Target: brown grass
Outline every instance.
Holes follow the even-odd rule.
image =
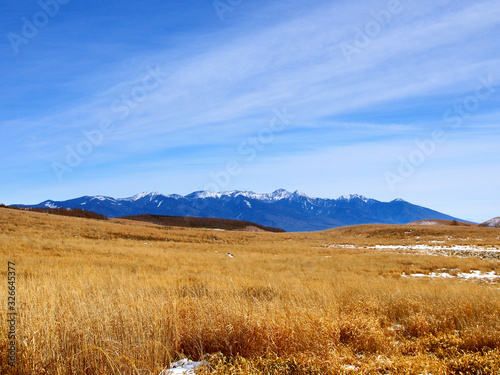
[[[343,228],[317,233],[256,233],[161,227],[141,222],[105,221],[44,215],[39,213],[0,209],[0,245],[4,286],[0,291],[2,317],[6,316],[7,287],[7,261],[15,261],[17,274],[17,370],[7,366],[7,336],[0,335],[0,374],[158,374],[171,361],[186,356],[192,359],[208,358],[212,366],[204,372],[216,374],[425,374],[492,374],[500,372],[500,290],[497,283],[466,282],[454,280],[402,278],[402,273],[432,272],[444,268],[467,272],[472,269],[500,272],[499,259],[433,256],[406,252],[377,251],[366,247],[381,244],[412,244],[443,240],[450,244],[474,244],[500,247],[499,229],[466,227],[377,226],[373,225]],[[1,318],[0,331],[7,332],[7,320]],[[226,252],[234,254],[234,258],[225,257]]]
[[[420,220],[409,223],[409,225],[430,225],[426,223],[430,222],[428,221],[434,222],[437,224],[430,224],[433,225],[443,225],[464,226],[475,227],[479,225],[477,224],[472,223],[453,220],[447,220],[432,219],[428,220]]]
[[[272,232],[285,232],[285,230],[279,228],[269,227],[246,221],[225,219],[211,218],[185,217],[142,214],[144,215],[127,216],[119,218],[122,220],[132,220],[146,222],[166,226],[193,228],[218,229],[231,230],[269,231]]]
[[[109,220],[106,216],[89,211],[81,209],[54,208],[36,208],[28,207],[6,206],[0,203],[0,208],[36,212],[65,216],[87,218],[99,220]]]

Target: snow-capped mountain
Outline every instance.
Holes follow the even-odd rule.
[[[195,192],[186,196],[190,198],[217,198],[228,197],[235,198],[239,196],[268,202],[277,201],[282,199],[286,199],[295,194],[304,194],[299,192],[291,193],[283,189],[279,189],[269,194],[260,194],[252,192],[246,191],[236,191],[220,192],[216,193],[208,191],[201,191]]]
[[[311,198],[298,190],[292,193],[280,188],[272,193],[262,194],[245,191],[214,192],[206,191],[197,191],[185,196],[175,194],[166,195],[155,192],[146,192],[127,198],[115,198],[103,196],[86,196],[65,201],[55,201],[49,200],[32,206],[16,205],[23,207],[47,207],[80,208],[110,217],[117,217],[144,214],[222,218],[250,221],[267,226],[282,228],[288,231],[307,231],[322,230],[341,226],[372,223],[403,224],[424,219],[456,220],[456,218],[398,199],[388,202],[382,202],[359,195],[349,195],[334,199]]]

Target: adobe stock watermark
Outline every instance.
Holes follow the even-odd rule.
[[[229,12],[230,13],[231,13],[239,6],[240,6],[243,1],[244,0],[217,0],[213,1],[213,6],[220,20],[223,21],[225,20],[225,14]]]
[[[489,99],[496,91],[500,89],[500,82],[495,82],[492,72],[488,77],[479,77],[479,83],[474,92],[461,100],[455,103],[453,107],[449,109],[444,113],[443,118],[444,122],[451,125],[455,129],[459,127],[463,124],[464,120],[468,118],[480,108],[481,103]]]
[[[102,118],[99,122],[98,126],[90,130],[84,130],[82,133],[82,140],[75,145],[65,147],[66,155],[64,162],[53,162],[51,166],[59,181],[63,182],[65,175],[72,172],[76,168],[94,151],[94,149],[102,144],[106,136],[113,132],[117,122],[122,121],[129,117],[133,111],[139,107],[141,103],[145,101],[150,93],[158,89],[161,85],[169,76],[165,73],[161,71],[159,65],[154,68],[150,68],[146,76],[136,85],[122,94],[120,98],[113,101],[110,106],[110,112],[114,114],[114,120],[110,117]]]
[[[372,19],[365,24],[363,28],[358,27],[354,28],[354,36],[351,42],[342,42],[338,45],[348,63],[352,62],[352,56],[361,54],[365,48],[369,46],[373,40],[380,36],[380,35],[384,29],[390,26],[395,16],[403,12],[404,6],[401,0],[389,0],[385,9],[371,12]],[[411,2],[413,0],[406,0],[407,2]]]
[[[60,12],[60,6],[68,4],[71,0],[39,0],[38,4],[41,9],[33,14],[31,17],[22,17],[21,20],[22,24],[20,33],[10,32],[6,35],[9,41],[15,54],[19,54],[19,48],[21,44],[26,44],[38,35],[39,31],[49,23],[50,19],[55,17]]]
[[[391,191],[395,192],[397,185],[403,183],[415,173],[416,169],[435,153],[439,145],[447,141],[449,128],[436,128],[428,138],[422,140],[418,139],[414,141],[416,146],[407,156],[399,155],[399,163],[395,171],[387,171],[384,175],[387,183]],[[443,114],[443,120],[445,124],[452,125],[451,130],[455,130],[459,128],[467,118],[471,117],[473,113],[480,109],[481,103],[487,100],[500,89],[500,82],[495,81],[492,73],[487,77],[478,77],[479,83],[474,92],[457,102]]]
[[[204,186],[204,190],[216,192],[224,189],[229,185],[232,178],[240,175],[243,171],[244,163],[250,163],[255,160],[259,152],[265,150],[266,146],[273,142],[276,134],[283,131],[290,124],[294,117],[287,112],[286,105],[281,111],[277,109],[273,110],[274,115],[267,126],[261,129],[257,135],[249,137],[238,145],[237,151],[239,156],[246,156],[243,163],[236,160],[229,161],[224,168],[216,172],[209,172],[210,181]]]

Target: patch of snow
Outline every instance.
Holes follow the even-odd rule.
[[[416,223],[419,225],[438,225],[440,224],[436,221],[432,220],[423,220]]]
[[[452,245],[448,246],[421,244],[414,245],[378,245],[366,247],[367,249],[399,251],[414,252],[418,252],[425,255],[447,256],[470,257],[474,257],[496,259],[500,259],[500,248],[491,246],[490,247],[474,245]]]
[[[414,245],[377,245],[366,248],[373,249],[378,249],[401,250],[435,250],[458,251],[500,251],[500,249],[493,247],[487,247],[472,245],[455,245],[447,246],[435,245],[418,244]]]
[[[210,198],[214,198],[219,199],[223,197],[230,197],[234,198],[240,196],[247,198],[269,202],[274,202],[291,198],[292,197],[301,197],[315,199],[298,190],[292,193],[284,189],[278,189],[273,192],[261,194],[250,191],[225,191],[221,192],[203,191],[196,191],[188,195],[199,199]],[[122,198],[116,200],[118,201],[136,201],[145,197],[149,196],[151,201],[161,194],[155,191],[156,192],[144,192],[128,198]],[[339,198],[345,200],[360,199],[366,202],[372,201],[370,199],[358,194],[353,194],[351,195],[345,195]],[[183,199],[187,197],[177,194],[165,195],[165,197],[176,199]]]
[[[95,196],[90,200],[92,200],[96,199],[100,201],[104,201],[108,199],[107,197],[101,196]]]
[[[144,192],[140,193],[128,198],[123,198],[122,200],[136,201],[145,197],[149,196],[151,201],[157,196],[161,194],[156,191],[152,192]]]
[[[285,199],[288,199],[292,194],[284,189],[279,189],[270,194],[265,194],[266,198],[266,199],[274,201]]]
[[[349,248],[353,249],[357,247],[356,246],[349,244],[333,244],[329,245],[325,245],[325,247],[332,247],[345,248]]]
[[[144,193],[140,193],[135,195],[130,198],[130,200],[136,201],[148,195],[150,193],[148,192],[142,192]]]
[[[496,217],[487,221],[482,224],[483,226],[492,227],[500,227],[500,217]]]
[[[493,271],[486,273],[482,273],[481,271],[477,270],[471,270],[470,273],[459,273],[457,276],[461,278],[468,279],[476,279],[494,281],[498,279],[500,279],[500,275],[498,275]]]
[[[198,362],[190,361],[186,359],[182,359],[182,360],[175,362],[170,365],[168,369],[163,370],[159,375],[178,375],[182,374],[187,375],[194,375],[196,369],[202,365],[208,365],[209,363],[205,361]]]
[[[297,191],[293,194],[283,189],[278,189],[271,193],[261,194],[249,191],[237,191],[223,192],[222,195],[233,197],[242,196],[247,198],[259,200],[268,202],[272,202],[290,198],[293,195],[301,195],[305,196],[306,195]]]
[[[410,275],[413,277],[421,277],[440,278],[453,278],[453,276],[446,272],[438,273],[432,272],[427,275],[427,274],[418,273]]]
[[[195,193],[196,198],[202,198],[200,199],[209,198],[221,198],[223,194],[224,193],[216,193],[209,191],[201,191]]]
[[[151,201],[156,197],[159,195],[160,195],[160,193],[156,191],[153,191],[155,192],[151,192],[149,195],[150,197],[150,201]]]
[[[359,368],[353,365],[344,365],[340,368],[342,368],[342,370],[353,371],[355,371],[359,369]]]
[[[446,272],[442,272],[438,273],[436,272],[432,272],[428,274],[417,273],[411,275],[412,277],[423,278],[443,278],[452,279],[475,280],[481,280],[493,282],[494,281],[500,280],[500,275],[498,275],[493,271],[484,273],[478,270],[472,270],[468,273],[458,273],[456,277]],[[404,272],[401,277],[408,277]]]
[[[58,208],[58,206],[50,202],[46,202],[48,203],[45,203],[45,207],[53,209]]]
[[[251,203],[246,200],[244,200],[244,201],[249,208],[252,208],[252,205],[250,204]]]
[[[394,331],[402,331],[404,330],[404,326],[400,324],[393,324],[392,326],[388,328],[389,330]]]
[[[298,190],[297,190],[291,195],[298,196],[308,198],[308,196],[304,193]]]
[[[284,189],[278,189],[271,193],[261,194],[250,191],[230,191],[214,193],[212,192],[198,192],[197,195],[199,197],[210,197],[219,198],[223,196],[232,197],[236,197],[241,196],[246,198],[264,201],[269,202],[273,202],[289,198],[295,196],[308,197],[307,195],[299,191],[295,191],[293,194],[289,192]]]
[[[249,191],[229,191],[231,192],[226,192],[225,195],[232,197],[236,197],[240,196],[251,199],[262,200],[266,200],[268,195],[264,194],[260,194]]]
[[[354,199],[360,199],[365,202],[365,203],[369,201],[369,199],[362,195],[355,194],[352,194],[348,195],[344,195],[338,198],[338,200],[345,200],[350,201]]]
[[[178,200],[179,199],[185,198],[184,197],[184,196],[177,194],[169,194],[171,195],[167,195],[166,197]]]

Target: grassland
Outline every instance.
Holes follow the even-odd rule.
[[[498,282],[468,281],[410,276],[419,273],[428,274],[444,269],[457,273],[475,270],[500,273],[500,262],[493,251],[489,256],[428,254],[408,249],[408,245],[422,244],[463,245],[500,249],[500,229],[451,226],[366,226],[342,228],[318,233],[291,233],[239,232],[163,227],[152,224],[122,220],[101,221],[0,208],[0,253],[4,286],[0,290],[2,318],[0,324],[0,370],[2,374],[157,374],[171,362],[185,356],[195,360],[204,358],[212,364],[204,373],[227,374],[500,374],[500,290]],[[18,320],[16,328],[17,368],[8,367],[7,310],[7,261],[15,262]],[[376,245],[401,246],[389,250]],[[229,251],[235,258],[225,256]]]
[[[263,226],[252,222],[237,220],[210,218],[181,217],[158,215],[137,215],[135,216],[130,216],[122,217],[123,219],[141,221],[166,226],[191,228],[214,229],[235,230],[258,231],[285,232],[285,230],[279,228]]]

